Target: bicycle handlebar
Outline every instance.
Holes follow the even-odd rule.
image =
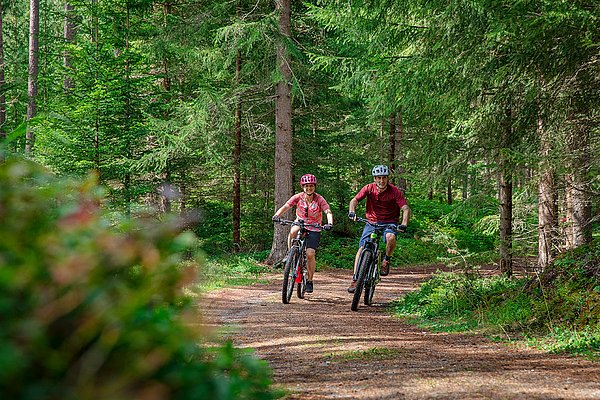
[[[321,224],[317,223],[308,224],[306,223],[302,220],[295,221],[289,220],[284,220],[282,219],[274,223],[278,223],[282,225],[294,225],[302,227],[300,228],[312,227],[316,228],[320,230],[324,230],[324,228]]]
[[[372,226],[376,228],[388,228],[388,227],[392,229],[397,233],[399,232],[398,228],[398,224],[392,223],[375,223],[371,222],[367,219],[356,216],[356,221],[362,222]]]

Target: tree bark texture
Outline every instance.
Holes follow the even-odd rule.
[[[240,182],[241,176],[241,148],[242,142],[241,119],[241,94],[238,94],[236,99],[235,120],[234,145],[233,152],[233,238],[234,252],[239,252],[241,249],[241,234],[240,230],[241,220],[241,186]],[[242,63],[240,50],[238,50],[236,57],[236,69],[235,76],[236,84],[239,88],[241,68]]]
[[[28,95],[27,120],[30,120],[36,116],[36,100],[38,88],[37,80],[38,72],[39,34],[39,0],[30,0],[30,18],[29,41],[29,57],[28,80]],[[34,137],[33,130],[28,125],[26,132],[26,138],[25,151],[28,155],[32,152],[33,148]]]
[[[169,62],[168,57],[164,57],[163,61],[164,79],[163,77],[162,85],[165,91],[170,91],[171,87],[171,80]],[[163,5],[163,15],[164,17],[163,22],[163,26],[166,32],[168,26],[168,17],[171,13],[171,7],[172,5],[170,1],[166,1]]]
[[[170,213],[172,210],[172,201],[177,197],[175,194],[177,189],[173,185],[171,182],[171,167],[170,169],[171,162],[167,160],[165,168],[161,173],[163,182],[160,189],[162,209],[164,213]],[[162,60],[164,71],[164,75],[161,84],[166,93],[171,90],[167,56]],[[171,12],[169,1],[163,4],[163,24],[162,28],[166,31],[168,28],[168,17]]]
[[[539,166],[538,197],[538,253],[537,268],[540,272],[549,266],[556,254],[557,250],[556,246],[557,224],[556,206],[558,197],[555,179],[555,172],[549,159],[552,143],[548,133],[544,128],[543,122],[540,118],[537,124],[537,130],[540,143],[540,155],[541,161]]]
[[[566,177],[567,215],[568,230],[570,237],[568,242],[572,248],[591,243],[592,239],[592,191],[589,174],[591,166],[590,163],[591,158],[590,147],[591,147],[589,129],[584,126],[576,124],[572,129],[570,138],[568,140],[568,152],[571,158],[568,163],[568,173]]]
[[[165,170],[161,174],[162,183],[159,190],[160,196],[161,208],[164,213],[170,213],[172,209],[172,199],[176,198],[175,191],[176,190],[170,183],[171,179],[170,172],[169,163],[168,161]]]
[[[389,142],[388,151],[388,165],[390,169],[391,175],[390,183],[395,184],[395,180],[396,164],[395,162],[396,158],[396,113],[391,113],[389,117],[388,144]]]
[[[100,100],[97,94],[95,95],[96,107],[95,111],[94,132],[94,169],[95,169],[98,181],[101,182],[103,178],[102,175],[100,155]],[[93,11],[92,26],[92,35],[91,40],[94,45],[96,59],[98,59],[100,54],[99,35],[99,24],[97,0],[92,0],[91,2]],[[94,79],[98,81],[98,68],[94,68]]]
[[[386,122],[384,118],[382,118],[380,123],[379,136],[379,156],[382,161],[385,157],[385,131],[387,123]]]
[[[291,36],[290,0],[276,0],[276,10],[279,14],[279,23],[280,39],[277,45],[277,63],[282,79],[276,84],[275,115],[275,207],[279,208],[286,202],[292,193],[292,124],[291,101],[291,69],[286,48],[286,42]],[[288,228],[275,223],[272,247],[268,262],[275,262],[283,258],[287,251],[287,238]]]
[[[404,137],[403,120],[401,111],[398,111],[396,115],[395,143],[396,151],[397,155],[396,156],[397,164],[395,170],[398,178],[397,183],[398,188],[404,192],[406,192],[407,188],[407,182],[404,177],[405,167],[404,169],[405,160],[405,156],[404,147],[402,146]]]
[[[511,113],[510,109],[506,111],[506,120],[501,134],[500,151],[498,158],[498,175],[499,197],[500,227],[500,270],[508,276],[512,276],[512,212],[513,208],[512,195],[513,190],[512,181],[512,166],[509,161],[507,153],[510,149],[512,132],[511,119]]]

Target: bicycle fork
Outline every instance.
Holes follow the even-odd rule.
[[[305,255],[303,254],[300,259],[300,261],[295,272],[295,281],[296,283],[300,283],[302,282],[303,274],[302,275],[303,269],[303,264],[304,266],[306,262]]]

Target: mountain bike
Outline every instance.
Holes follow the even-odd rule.
[[[385,230],[390,228],[397,232],[398,226],[392,223],[373,223],[363,218],[357,217],[355,221],[363,222],[374,227],[374,230],[367,239],[360,253],[357,271],[354,277],[356,281],[356,288],[354,292],[351,307],[351,311],[357,311],[363,289],[364,287],[364,305],[371,305],[375,290],[376,285],[380,282],[380,271],[379,267],[381,260],[381,253],[379,249],[380,240]]]
[[[317,223],[311,224],[307,224],[302,220],[295,221],[285,220],[279,220],[280,225],[295,225],[300,227],[296,237],[292,239],[290,248],[285,259],[284,273],[282,291],[282,303],[289,304],[295,285],[298,299],[304,298],[306,287],[306,282],[308,278],[306,247],[306,237],[309,231],[306,227],[313,227],[322,232],[323,226]]]

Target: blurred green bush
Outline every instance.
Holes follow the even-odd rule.
[[[196,244],[196,236],[181,229],[182,223],[174,218],[162,221],[140,218],[108,223],[101,210],[102,194],[93,177],[82,183],[58,179],[34,163],[16,158],[0,161],[0,346],[0,397],[4,399],[267,399],[276,397],[270,389],[270,370],[265,363],[228,344],[215,347],[207,347],[204,333],[191,329],[191,304],[181,290],[195,279],[195,268],[183,266],[182,259]]]

